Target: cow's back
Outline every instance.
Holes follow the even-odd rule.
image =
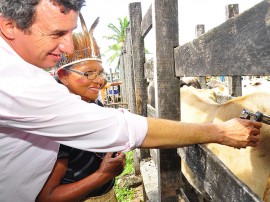
[[[221,161],[242,181],[248,185],[252,190],[262,198],[270,171],[270,126],[263,124],[261,131],[261,142],[259,146],[255,148],[238,149],[218,144],[208,144],[206,145],[212,152],[216,154]],[[226,121],[230,119],[239,117],[243,109],[247,109],[253,112],[259,111],[266,114],[270,115],[270,94],[265,92],[257,93],[252,94],[233,99],[225,103],[221,104],[212,103],[199,94],[203,91],[194,92],[194,88],[189,92],[181,91],[181,120],[185,122],[209,122],[218,123]],[[183,169],[189,179],[190,180],[194,180],[191,171],[183,165]],[[192,182],[196,185],[196,180]],[[193,95],[190,95],[193,90]]]

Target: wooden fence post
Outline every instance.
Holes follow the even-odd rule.
[[[126,54],[124,54],[124,64],[125,73],[126,91],[128,99],[128,106],[130,110],[130,112],[135,113],[136,113],[136,104],[135,89],[134,76],[133,65],[132,50],[131,45],[132,47],[131,37],[131,33],[130,28],[127,28],[126,31],[126,39],[125,43],[126,49]]]
[[[142,19],[141,4],[139,3],[131,3],[129,6],[130,25],[131,39],[131,49],[133,57],[133,61],[134,80],[135,84],[136,104],[136,108],[137,114],[145,116],[147,116],[147,81],[144,77],[144,66],[145,58],[144,45],[144,41],[142,37],[141,36],[141,23]]]
[[[178,30],[178,0],[155,0],[152,6],[152,11],[153,21],[152,23],[156,38],[156,57],[154,61],[154,72],[155,94],[155,105],[157,117],[174,120],[180,120],[180,88],[179,79],[175,77],[174,64],[174,48],[179,45]],[[173,201],[178,202],[178,194],[176,190],[178,190],[181,182],[180,173],[180,158],[175,149],[170,150],[160,149],[157,153],[158,161],[157,159],[158,175],[158,184],[160,199],[163,202]]]
[[[196,27],[195,33],[196,37],[200,37],[201,35],[205,33],[205,26],[202,24],[198,24]],[[204,76],[199,76],[198,80],[199,80],[201,87],[201,88],[206,89],[207,87],[206,77]]]
[[[236,97],[242,95],[242,81],[241,76],[230,76],[228,77],[228,81],[229,95]],[[235,15],[239,14],[239,8],[238,4],[230,4],[225,6],[226,14],[226,20],[227,20],[234,17]]]
[[[130,3],[129,6],[130,29],[131,43],[131,49],[133,57],[132,60],[133,66],[135,90],[136,105],[136,113],[143,116],[147,116],[147,81],[144,77],[144,64],[145,60],[144,45],[144,41],[141,35],[141,24],[142,18],[141,3]],[[137,148],[133,153],[134,161],[134,166],[135,174],[138,175],[140,174],[140,167],[139,163],[141,156],[144,156],[144,153],[149,153],[148,149],[140,149],[139,152]]]
[[[121,90],[122,91],[121,96],[122,102],[128,103],[128,98],[127,93],[123,93],[126,92],[127,92],[127,86],[125,72],[124,55],[125,53],[126,55],[126,50],[124,45],[123,48],[123,49],[121,53],[120,60],[120,69],[119,67],[120,71],[119,70],[120,74],[120,80],[122,81]]]

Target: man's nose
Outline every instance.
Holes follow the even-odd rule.
[[[59,49],[64,53],[70,54],[73,53],[74,49],[72,34],[73,33],[68,33],[70,34],[65,35],[60,44],[59,45]]]

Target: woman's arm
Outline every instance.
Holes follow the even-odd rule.
[[[122,153],[112,159],[112,153],[107,153],[102,162],[99,169],[94,173],[83,179],[77,182],[66,184],[60,185],[61,181],[65,174],[68,161],[68,158],[59,158],[56,163],[52,172],[40,193],[39,194],[36,200],[38,202],[63,202],[76,201],[84,198],[90,193],[97,188],[103,185],[118,175],[123,171],[125,164],[125,155],[126,154]]]

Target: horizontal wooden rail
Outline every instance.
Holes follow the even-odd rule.
[[[248,10],[228,20],[219,26],[207,32],[191,42],[175,48],[175,62],[176,76],[194,76],[217,75],[233,76],[254,75],[270,75],[270,40],[269,36],[270,28],[270,22],[269,24],[270,15],[269,11],[270,7],[270,1],[265,0]]]
[[[125,106],[126,109],[128,107],[128,103],[120,102],[117,103],[113,103],[105,104],[105,107],[120,107]]]
[[[233,202],[244,201],[261,202],[260,198],[252,192],[253,191],[237,178],[235,176],[223,163],[223,162],[216,157],[210,150],[203,145],[195,145],[181,148],[177,151],[181,158],[183,159],[196,175],[196,176],[204,190],[200,190],[203,192],[207,192],[210,197],[216,202],[221,202],[228,201]]]

